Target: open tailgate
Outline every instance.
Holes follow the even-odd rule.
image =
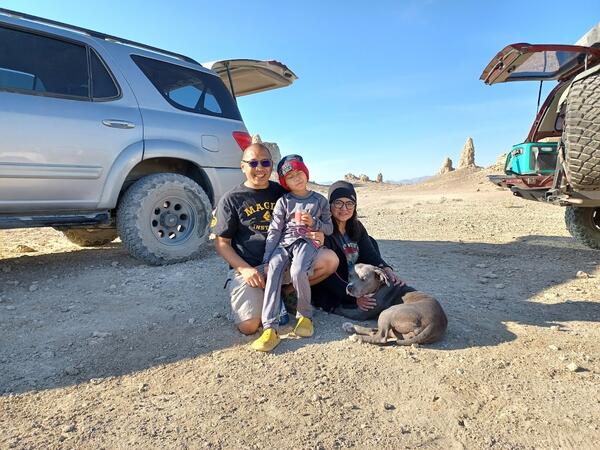
[[[230,59],[203,63],[202,65],[218,74],[225,84],[236,97],[247,95],[288,86],[292,84],[298,77],[285,65],[276,61],[265,61],[249,59]]]
[[[559,80],[571,77],[589,67],[600,59],[600,49],[596,48],[573,45],[563,45],[545,44],[533,45],[525,43],[510,44],[500,51],[488,64],[479,78],[489,85],[503,82],[537,80]]]

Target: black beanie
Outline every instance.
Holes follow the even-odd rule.
[[[356,202],[356,192],[353,185],[350,183],[342,180],[334,182],[329,188],[328,195],[329,204],[340,198],[344,197],[349,198]]]

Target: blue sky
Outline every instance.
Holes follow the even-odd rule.
[[[371,1],[305,1],[301,2],[247,1],[139,0],[90,2],[66,0],[1,0],[0,6],[90,28],[189,55],[199,61],[241,57],[278,60],[288,65],[300,78],[292,87],[240,98],[240,108],[250,133],[260,133],[264,140],[278,142],[283,153],[302,153],[315,181],[340,179],[345,173],[366,174],[373,178],[381,171],[386,179],[397,180],[434,174],[447,155],[456,162],[467,136],[474,137],[477,165],[491,165],[506,148],[525,139],[535,113],[538,84],[530,82],[485,86],[479,79],[482,70],[496,52],[511,42],[572,43],[600,20],[600,4],[595,1],[505,1],[501,2],[421,0]]]

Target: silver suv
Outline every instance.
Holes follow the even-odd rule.
[[[220,61],[201,65],[189,57],[78,27],[0,8],[0,216],[0,228],[50,226],[61,230],[72,242],[84,246],[102,245],[119,237],[133,256],[151,264],[171,263],[194,258],[207,238],[211,211],[222,194],[242,180],[239,165],[242,150],[252,142],[236,104],[235,97],[290,85],[298,77],[284,65],[278,62],[241,59]]]

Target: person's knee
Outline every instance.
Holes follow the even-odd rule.
[[[320,272],[325,273],[329,275],[335,272],[339,264],[339,259],[336,253],[332,250],[328,249],[325,249],[320,252],[315,262],[314,270]]]
[[[242,334],[249,335],[253,334],[257,332],[260,326],[261,322],[260,318],[253,318],[241,322],[237,325],[238,329]]]

